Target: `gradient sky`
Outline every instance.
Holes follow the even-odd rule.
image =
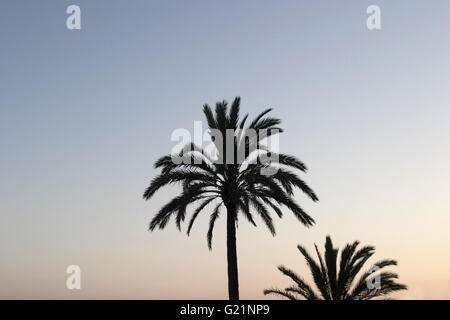
[[[281,151],[301,158],[311,170],[301,177],[319,194],[320,202],[314,203],[299,193],[296,198],[318,224],[309,230],[288,214],[283,220],[276,219],[277,235],[274,239],[264,227],[255,228],[243,222],[238,228],[238,251],[241,298],[261,299],[264,288],[289,284],[275,267],[281,263],[308,277],[305,263],[295,246],[300,243],[311,249],[316,242],[321,248],[328,233],[340,248],[354,239],[377,247],[375,260],[394,257],[400,264],[394,269],[409,289],[398,298],[429,299],[450,299],[450,4],[449,0],[393,1],[269,1],[261,0],[235,1],[27,1],[7,0],[0,4],[0,298],[83,298],[190,299],[227,297],[225,219],[217,220],[212,253],[206,248],[207,216],[198,219],[189,238],[172,224],[162,232],[149,233],[146,228],[153,215],[178,189],[166,189],[149,202],[142,201],[142,192],[156,173],[152,162],[172,149],[171,132],[178,127],[193,130],[194,120],[203,120],[201,105],[242,96],[242,110],[254,116],[268,106],[275,108],[273,115],[281,117],[285,131],[280,138]],[[67,265],[78,264],[82,271],[82,290],[68,291],[65,286]],[[381,7],[382,31],[369,31],[366,27],[366,8],[373,3]],[[78,3],[82,12],[82,29],[71,31],[66,28],[66,7]]]

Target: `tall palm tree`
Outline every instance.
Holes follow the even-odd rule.
[[[292,300],[297,300],[297,298],[303,298],[309,300],[367,300],[382,297],[392,292],[408,289],[405,285],[394,282],[398,278],[397,274],[390,272],[381,272],[380,269],[389,266],[397,265],[397,261],[389,259],[380,261],[376,263],[366,272],[362,273],[358,280],[355,282],[356,277],[370,257],[374,254],[375,250],[374,246],[364,246],[357,251],[358,241],[346,245],[341,254],[339,272],[337,269],[338,248],[334,248],[330,237],[326,236],[325,255],[322,257],[315,244],[315,249],[319,260],[319,264],[312,258],[304,247],[298,245],[299,250],[306,260],[316,286],[319,292],[315,292],[302,278],[293,271],[280,265],[278,269],[285,275],[292,279],[296,284],[283,290],[275,289],[268,289],[264,290],[264,294],[276,294]]]
[[[209,228],[207,235],[208,246],[211,251],[214,225],[220,214],[222,209],[226,209],[227,233],[228,290],[230,300],[239,300],[238,272],[236,242],[236,229],[239,211],[252,224],[256,226],[253,214],[257,213],[273,235],[276,235],[270,211],[274,211],[281,218],[284,212],[279,207],[284,206],[295,215],[300,222],[308,227],[314,225],[314,220],[294,201],[293,192],[297,187],[314,201],[319,200],[314,192],[297,176],[297,172],[288,170],[289,167],[295,170],[306,172],[306,166],[294,156],[271,152],[265,145],[263,140],[282,131],[278,126],[281,122],[279,119],[265,116],[273,109],[267,109],[258,116],[245,128],[248,113],[239,123],[240,98],[236,96],[228,112],[227,101],[217,102],[214,115],[209,105],[205,104],[203,110],[210,132],[218,133],[225,138],[231,129],[231,144],[225,143],[215,135],[214,144],[217,157],[209,154],[199,146],[191,142],[184,146],[178,155],[183,161],[174,161],[174,154],[165,155],[155,162],[155,168],[161,168],[161,173],[153,179],[144,193],[144,199],[148,200],[163,186],[176,183],[182,184],[182,193],[170,201],[154,216],[149,226],[150,232],[156,228],[163,229],[167,224],[171,216],[175,216],[176,223],[178,230],[185,219],[187,206],[193,203],[199,204],[189,220],[187,231],[188,236],[194,223],[200,213],[210,205]],[[263,155],[270,156],[271,161],[263,161]],[[271,176],[264,172],[265,169],[273,169]],[[253,136],[250,132],[256,132]],[[240,154],[245,156],[239,158]]]

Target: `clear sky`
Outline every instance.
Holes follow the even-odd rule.
[[[314,203],[298,193],[297,200],[317,220],[317,226],[307,230],[290,215],[276,221],[277,235],[274,239],[266,229],[239,224],[238,253],[241,298],[261,299],[264,288],[289,284],[275,267],[281,263],[306,275],[306,266],[295,246],[300,243],[311,249],[316,242],[321,248],[328,233],[340,248],[354,239],[377,247],[376,258],[397,258],[400,282],[407,284],[410,291],[399,294],[399,298],[450,299],[450,2],[446,0],[426,0],[283,1],[267,0],[229,1],[31,1],[5,0],[0,6],[0,298],[95,298],[180,299],[227,298],[225,219],[219,219],[211,253],[206,246],[207,218],[199,219],[189,238],[172,224],[161,232],[148,233],[147,226],[154,213],[177,191],[173,188],[157,194],[149,203],[142,200],[142,193],[155,173],[152,162],[172,149],[171,132],[179,127],[193,130],[194,120],[203,120],[201,105],[241,95],[243,111],[255,115],[270,105],[282,120],[285,133],[280,137],[281,151],[301,158],[311,168],[303,177],[319,196],[320,202]],[[366,8],[373,3],[381,7],[382,30],[370,32],[366,26]],[[82,271],[82,290],[66,290],[67,265],[78,264]],[[72,3],[81,6],[81,30],[66,29],[66,7]]]

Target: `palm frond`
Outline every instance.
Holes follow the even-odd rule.
[[[190,235],[191,230],[196,219],[200,212],[212,201],[218,197],[219,196],[213,196],[209,197],[201,203],[199,207],[195,210],[189,222],[188,228],[187,231],[187,235]]]
[[[325,278],[321,271],[321,269],[314,260],[309,254],[307,250],[306,250],[303,246],[299,245],[297,247],[298,249],[304,257],[307,262],[308,266],[313,277],[315,283],[320,292],[324,299],[328,300],[332,300],[331,299],[327,285],[327,284],[324,280]]]
[[[301,294],[303,297],[309,300],[317,300],[318,298],[311,287],[298,275],[293,271],[283,266],[279,266],[278,269],[285,275],[292,279],[296,284],[298,289],[297,293]]]
[[[233,102],[231,106],[229,115],[228,128],[232,129],[236,129],[238,126],[238,120],[240,108],[240,97],[236,97]]]
[[[261,217],[264,222],[269,230],[274,237],[276,233],[275,228],[273,224],[272,218],[271,218],[269,213],[265,207],[257,198],[251,196],[250,201],[250,202]]]
[[[209,105],[207,104],[206,103],[203,107],[203,111],[205,116],[207,120],[208,125],[210,129],[218,129],[218,125],[211,109]]]
[[[287,298],[291,300],[298,300],[293,295],[287,292],[277,289],[266,289],[263,291],[264,295],[273,294],[279,295],[283,297]]]
[[[215,207],[215,208],[212,214],[211,214],[208,232],[207,235],[207,239],[208,247],[211,251],[212,247],[212,243],[213,233],[214,226],[216,221],[219,216],[220,212],[220,208],[222,204],[222,202]]]
[[[258,123],[265,115],[273,110],[272,108],[269,108],[265,110],[256,117],[251,123],[249,127],[250,128],[254,128]]]
[[[197,181],[209,183],[212,187],[216,185],[211,182],[211,176],[207,174],[193,170],[179,170],[168,172],[169,173],[159,175],[152,180],[149,186],[145,191],[143,195],[144,199],[147,200],[151,198],[155,193],[158,190],[163,186],[183,181]]]

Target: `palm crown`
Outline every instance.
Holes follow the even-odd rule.
[[[156,228],[164,229],[171,217],[175,216],[176,225],[181,231],[181,223],[185,221],[187,208],[192,203],[198,204],[188,223],[187,234],[191,232],[194,221],[207,207],[211,207],[209,219],[209,229],[207,233],[207,243],[211,250],[214,225],[223,208],[227,211],[227,235],[229,290],[231,299],[238,299],[236,244],[236,227],[239,211],[251,224],[256,225],[253,213],[257,213],[274,236],[275,230],[270,212],[274,211],[281,218],[283,213],[280,207],[284,206],[295,215],[300,222],[306,226],[312,226],[314,221],[296,202],[293,197],[294,188],[299,188],[314,201],[318,200],[313,190],[292,171],[287,168],[306,172],[307,168],[299,159],[289,155],[271,152],[264,144],[263,140],[283,131],[278,127],[280,119],[265,116],[273,109],[267,109],[259,115],[245,128],[248,113],[241,121],[239,118],[240,98],[236,97],[228,110],[227,101],[217,102],[214,115],[209,105],[204,105],[203,110],[210,131],[228,138],[231,129],[231,143],[223,143],[223,139],[218,139],[216,134],[213,141],[216,150],[217,158],[213,157],[200,147],[191,142],[184,146],[178,155],[184,161],[175,161],[174,154],[165,155],[155,162],[155,168],[161,168],[161,173],[153,179],[144,193],[144,199],[148,200],[163,186],[176,183],[182,184],[182,193],[170,201],[153,217],[148,228],[152,231]],[[271,175],[264,174],[262,170],[274,169]],[[270,161],[263,161],[264,156],[270,155]]]
[[[294,285],[283,290],[275,289],[268,289],[264,290],[264,294],[274,294],[282,296],[292,300],[303,298],[309,300],[316,300],[320,299],[329,300],[367,300],[382,297],[390,293],[401,290],[407,290],[406,286],[395,281],[398,277],[396,273],[379,271],[384,267],[398,265],[395,260],[388,259],[377,262],[370,268],[368,272],[364,272],[356,281],[356,277],[370,257],[374,254],[375,250],[374,246],[365,246],[357,250],[359,243],[358,241],[346,245],[341,254],[339,271],[337,268],[338,249],[334,248],[330,237],[327,235],[325,246],[325,255],[322,257],[316,245],[315,246],[319,264],[312,258],[304,247],[298,245],[299,250],[306,260],[319,293],[315,292],[310,285],[305,282],[302,278],[293,271],[283,266],[278,267],[279,270],[294,281]]]

